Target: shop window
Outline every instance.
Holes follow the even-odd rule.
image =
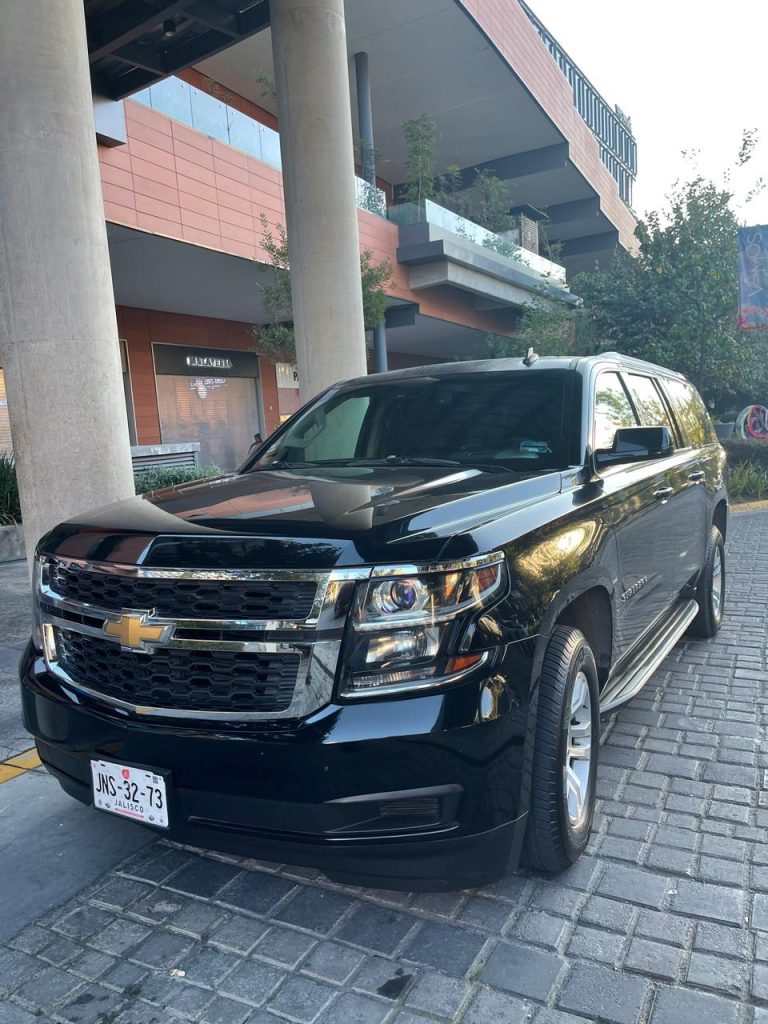
[[[196,441],[200,443],[200,464],[217,466],[224,470],[236,469],[244,460],[259,428],[258,403],[255,378],[250,378],[159,374],[156,378],[162,442],[166,444]]]

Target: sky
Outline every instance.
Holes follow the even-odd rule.
[[[737,213],[746,224],[768,224],[768,187],[748,204],[744,198],[760,176],[768,182],[768,77],[765,70],[768,39],[768,0],[730,0],[726,4],[707,0],[527,0],[531,8],[611,106],[617,104],[632,120],[632,128],[638,144],[638,173],[632,204],[636,214],[662,209],[674,180],[691,178],[693,168],[721,183],[724,172],[730,169]],[[757,129],[760,140],[751,161],[743,169],[734,168],[743,129]],[[683,157],[682,151],[696,152],[695,165]]]

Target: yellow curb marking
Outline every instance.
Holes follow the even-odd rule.
[[[0,784],[8,781],[34,768],[40,767],[41,763],[39,756],[35,748],[31,748],[0,763]]]

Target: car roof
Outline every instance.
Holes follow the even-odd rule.
[[[373,377],[376,383],[428,376],[433,377],[447,377],[462,374],[517,371],[530,373],[545,370],[573,371],[586,375],[593,366],[606,366],[643,371],[684,380],[684,376],[677,372],[646,361],[615,352],[606,352],[591,356],[538,356],[531,365],[527,365],[522,357],[475,360],[419,365],[345,381],[344,384],[371,383]]]

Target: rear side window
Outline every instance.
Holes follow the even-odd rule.
[[[694,447],[700,447],[717,442],[717,435],[703,401],[697,391],[686,382],[666,378],[662,383],[670,401],[673,412],[688,444]]]
[[[624,374],[624,378],[636,409],[642,426],[664,426],[668,427],[673,437],[675,436],[670,418],[660,393],[652,378],[637,374]]]
[[[604,372],[598,378],[595,397],[594,428],[594,446],[595,450],[610,449],[613,445],[614,437],[617,429],[638,426],[637,420],[626,392],[617,372]]]

